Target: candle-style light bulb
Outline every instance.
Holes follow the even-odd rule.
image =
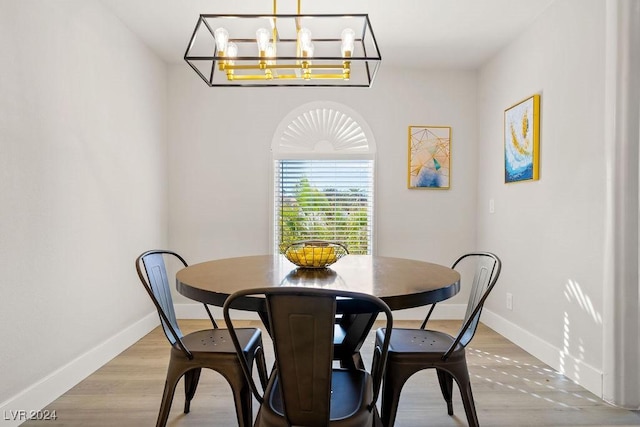
[[[313,57],[314,50],[314,46],[313,43],[308,43],[307,45],[303,47],[303,56],[306,57]]]
[[[238,49],[236,44],[230,41],[227,46],[226,58],[225,63],[225,67],[228,80],[234,80],[234,72],[233,68],[235,64],[234,58],[238,55]]]
[[[235,58],[237,56],[238,50],[237,46],[235,43],[231,42],[227,44],[227,51],[226,56],[231,58]]]
[[[350,28],[347,28],[342,31],[341,36],[343,43],[346,42],[353,44],[355,40],[355,34],[354,30]]]
[[[229,38],[229,34],[227,30],[221,27],[214,31],[214,35],[216,46],[218,51],[223,53],[227,51],[227,47]]]
[[[298,35],[298,40],[302,48],[311,43],[312,38],[312,34],[310,30],[304,27],[299,30]]]
[[[275,47],[273,44],[269,44],[267,47],[266,52],[266,56],[270,58],[276,57],[275,56]]]
[[[270,37],[270,33],[267,29],[263,28],[261,28],[256,31],[256,39],[259,51],[260,53],[266,52],[267,48],[269,44]]]
[[[355,45],[355,33],[351,28],[347,28],[342,31],[341,38],[342,39],[341,52],[343,57],[351,57],[353,53]]]
[[[267,47],[265,56],[267,57],[267,65],[273,65],[274,61],[273,62],[273,58],[275,58],[276,54],[275,46],[273,44],[269,44]]]

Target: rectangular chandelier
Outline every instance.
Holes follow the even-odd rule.
[[[211,87],[315,86],[330,87],[370,87],[380,65],[381,57],[367,14],[340,15],[336,14],[310,15],[293,14],[276,15],[274,2],[274,15],[224,15],[204,14],[200,15],[184,56],[185,60],[202,79]]]

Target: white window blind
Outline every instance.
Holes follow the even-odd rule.
[[[275,213],[274,218],[276,251],[281,253],[289,243],[302,240],[318,239],[335,241],[345,244],[351,254],[372,254],[372,242],[374,193],[373,160],[275,160]]]

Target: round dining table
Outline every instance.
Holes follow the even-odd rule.
[[[239,257],[214,260],[191,265],[178,271],[176,275],[177,292],[189,298],[207,304],[222,307],[228,296],[239,290],[268,287],[293,286],[338,289],[369,294],[379,297],[393,310],[406,309],[433,304],[450,298],[458,293],[460,288],[460,274],[449,267],[423,261],[400,258],[349,254],[326,268],[321,269],[299,268],[281,255],[263,255]],[[361,365],[359,350],[375,320],[375,316],[347,313],[342,315],[336,323],[334,352],[336,360],[340,360],[344,366]],[[268,329],[268,320],[264,308],[264,299],[248,297],[234,302],[234,309],[253,311],[258,313]]]
[[[347,255],[325,269],[299,268],[281,255],[258,255],[214,260],[191,265],[179,271],[176,276],[177,289],[179,293],[191,299],[216,306],[222,307],[227,297],[238,290],[262,287],[297,286],[340,289],[370,294],[379,297],[393,310],[405,309],[432,304],[448,299],[459,292],[460,274],[449,267],[423,261],[399,258],[364,255]],[[249,300],[245,308],[252,311],[258,307]]]

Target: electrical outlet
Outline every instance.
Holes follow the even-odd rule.
[[[506,296],[506,308],[509,310],[513,310],[513,296],[511,293],[507,293]]]

